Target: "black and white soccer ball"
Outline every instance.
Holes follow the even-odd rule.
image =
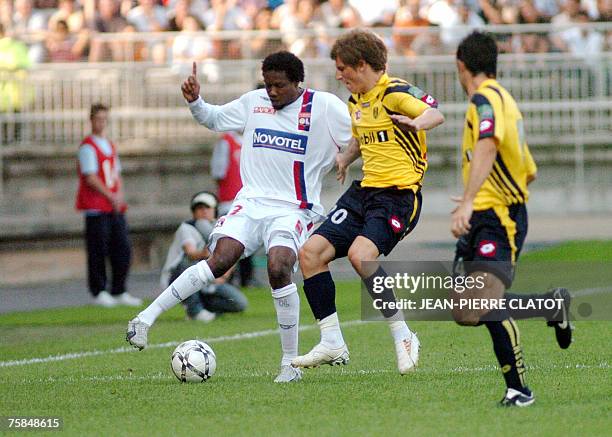
[[[171,361],[171,367],[176,377],[182,382],[204,382],[214,375],[216,368],[216,356],[210,345],[198,340],[189,340],[179,345],[172,354]]]

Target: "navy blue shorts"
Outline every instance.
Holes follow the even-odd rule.
[[[503,206],[474,212],[470,221],[471,228],[469,233],[460,237],[456,246],[455,261],[456,269],[460,261],[464,263],[464,270],[467,275],[478,270],[492,273],[500,279],[508,289],[511,285],[514,277],[514,268],[527,234],[528,222],[527,212],[525,204],[515,204],[508,206]]]
[[[314,233],[325,237],[335,247],[335,258],[341,258],[346,256],[351,245],[358,236],[366,237],[375,244],[381,254],[388,255],[401,239],[414,229],[418,221],[421,209],[422,200],[420,190],[415,193],[409,189],[361,187],[361,181],[354,181],[345,193],[341,196],[323,224]]]

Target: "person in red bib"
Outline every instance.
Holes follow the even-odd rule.
[[[219,200],[219,215],[222,216],[228,213],[231,205],[242,186],[242,182],[240,174],[240,158],[242,138],[240,134],[233,132],[227,132],[222,135],[220,140],[215,146],[211,159],[211,174],[216,181],[217,185],[217,196]]]
[[[217,196],[219,200],[218,211],[219,216],[226,215],[229,211],[232,204],[237,194],[242,187],[242,182],[240,174],[240,155],[241,151],[242,137],[239,133],[230,131],[224,133],[219,141],[215,146],[212,154],[210,166],[212,176],[215,180],[217,184]],[[240,260],[238,263],[238,269],[232,277],[232,282],[243,287],[256,287],[261,285],[255,276],[253,261],[253,255]]]
[[[78,168],[79,184],[76,199],[76,209],[84,213],[85,221],[85,234],[88,269],[88,284],[95,304],[107,307],[119,305],[140,306],[142,301],[126,292],[126,282],[131,260],[131,247],[125,215],[127,208],[124,196],[122,180],[120,174],[121,167],[116,148],[106,135],[106,129],[108,122],[108,107],[102,104],[93,104],[90,111],[91,134],[84,138],[79,148],[78,159]],[[110,261],[112,276],[109,293],[107,285],[106,264],[107,257]]]

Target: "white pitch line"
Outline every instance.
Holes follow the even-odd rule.
[[[132,347],[126,346],[108,350],[98,350],[70,353],[59,355],[54,355],[45,357],[16,360],[0,361],[0,368],[7,367],[21,366],[33,364],[55,362],[94,356],[123,353],[134,351]],[[200,339],[203,341],[213,343],[236,341],[273,335],[279,332],[277,329],[264,330],[217,337],[206,339]],[[571,292],[572,296],[579,297],[609,292],[612,291],[612,287],[601,287],[595,288],[583,289]],[[170,342],[149,345],[147,349],[155,349],[176,346],[181,342],[174,341]],[[342,326],[352,326],[367,323],[360,320],[354,320],[341,323]],[[317,325],[305,325],[300,327],[300,331],[306,331],[314,329]]]
[[[124,353],[135,351],[134,347],[128,346],[121,347],[107,350],[96,350],[70,353],[59,355],[53,355],[45,357],[4,361],[0,361],[0,368],[6,367],[21,366],[33,364],[55,362],[95,356]],[[269,329],[266,330],[242,333],[231,335],[215,337],[199,340],[209,343],[216,343],[236,341],[254,338],[264,337],[274,335],[278,333],[278,329]],[[177,341],[149,345],[146,349],[156,349],[176,346],[182,342]],[[341,323],[341,325],[346,327],[367,323],[360,320],[354,320]],[[300,327],[300,331],[306,331],[315,329],[318,325],[304,325]]]
[[[166,373],[158,372],[158,373],[147,375],[118,375],[96,376],[77,376],[55,377],[51,376],[44,378],[24,378],[18,382],[22,384],[66,382],[70,383],[85,382],[143,381],[160,380],[174,380],[175,378],[170,372]],[[492,372],[499,372],[499,367],[494,365],[487,365],[478,367],[434,368],[418,368],[415,374],[422,373],[432,373],[436,374],[441,373],[469,373]],[[527,371],[555,370],[561,369],[566,370],[578,370],[611,369],[612,367],[609,363],[603,362],[598,364],[546,365],[542,366],[538,365],[527,365]],[[396,374],[397,370],[387,369],[354,370],[344,367],[340,367],[337,372],[341,376],[355,376],[385,374]],[[237,378],[271,378],[275,376],[273,372],[265,371],[261,372],[223,373],[216,377],[236,379]],[[316,373],[316,370],[307,371],[312,374]]]
[[[577,290],[575,293],[570,290],[570,294],[574,297],[580,297],[600,294],[605,293],[612,292],[612,287],[607,286],[609,287],[604,287],[592,288]]]

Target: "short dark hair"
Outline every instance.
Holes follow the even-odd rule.
[[[290,52],[286,51],[278,51],[267,56],[262,63],[262,72],[274,71],[279,72],[285,72],[288,79],[292,82],[303,82],[305,76],[303,63],[297,56]]]
[[[109,111],[109,107],[108,106],[101,103],[93,103],[90,109],[90,119],[92,119],[98,112],[105,111]]]
[[[356,29],[345,34],[339,37],[334,44],[331,51],[330,56],[333,61],[338,58],[347,65],[354,68],[363,60],[366,64],[370,65],[374,71],[385,71],[387,60],[387,49],[382,39],[372,32],[366,30]]]
[[[456,55],[457,59],[463,62],[468,70],[474,75],[483,73],[489,77],[496,77],[498,48],[495,40],[491,34],[477,31],[476,30],[462,40],[458,46]]]

